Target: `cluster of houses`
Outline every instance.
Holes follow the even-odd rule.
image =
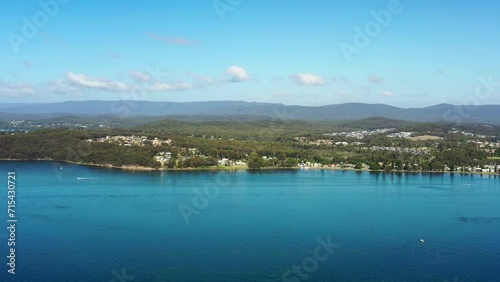
[[[374,146],[370,147],[363,147],[360,149],[366,150],[381,151],[385,151],[403,153],[408,153],[418,155],[426,153],[428,149],[424,147],[420,148],[409,148],[395,147],[377,146]]]
[[[488,136],[480,134],[476,134],[474,133],[461,131],[457,129],[453,128],[453,129],[449,131],[449,133],[454,134],[461,134],[466,136],[473,137],[481,138],[496,137],[494,136]]]
[[[488,153],[495,153],[498,148],[499,150],[500,146],[500,142],[493,142],[483,141],[485,142],[477,141],[469,141],[472,143],[478,148],[479,148]]]
[[[323,165],[319,163],[315,162],[301,162],[303,163],[299,163],[298,166],[300,168],[310,168],[319,167],[323,167]]]
[[[204,158],[206,158],[207,157],[199,153],[199,151],[195,148],[182,148],[181,152],[178,156],[174,156],[174,157],[179,159],[183,161],[189,158],[197,156]],[[173,157],[171,152],[158,152],[154,157],[154,159],[158,162],[160,162],[162,166],[163,166],[170,161]]]
[[[329,139],[320,139],[309,141],[309,137],[294,137],[294,141],[299,143],[311,145],[322,146],[320,145],[338,146],[357,145],[361,145],[365,143],[359,142],[350,142],[340,141],[334,142],[333,140]]]
[[[346,146],[351,144],[352,145],[360,145],[364,143],[358,142],[351,142],[339,141],[335,142],[329,139],[318,139],[316,140],[315,140],[307,142],[308,143],[306,144],[319,146],[323,145],[327,145],[332,146],[330,145],[337,146]],[[299,143],[306,143],[304,142],[300,142],[300,140],[299,139]]]
[[[349,137],[354,138],[363,139],[364,137],[376,134],[384,134],[395,130],[395,128],[382,128],[384,129],[367,130],[359,131],[343,132],[327,133],[324,135],[331,136]]]
[[[500,165],[494,164],[496,165],[485,165],[482,167],[478,166],[470,167],[472,166],[456,167],[452,170],[449,166],[445,165],[444,169],[445,171],[468,172],[493,173],[500,173]],[[343,169],[355,169],[357,165],[349,163],[335,163],[326,165],[316,162],[310,162],[302,162],[298,164],[298,168],[305,169],[327,167]],[[242,167],[248,166],[246,162],[242,160],[231,160],[228,158],[222,158],[218,161],[218,165],[231,167],[235,166]],[[172,156],[172,152],[160,152],[153,158],[163,166],[171,160]],[[183,154],[176,157],[182,160],[192,157],[197,154],[197,152],[196,148],[190,148],[186,151],[190,153],[186,155]],[[398,169],[405,169],[406,166],[411,169],[421,169],[418,163],[408,165],[404,164]],[[369,169],[369,164],[361,163],[360,169]],[[274,159],[271,157],[263,156],[264,161]],[[201,157],[205,157],[204,155],[197,155]],[[382,166],[383,162],[378,164]]]
[[[500,173],[500,165],[486,165],[482,167],[478,166],[471,167],[471,166],[457,167],[452,171],[459,172],[468,172],[491,173]],[[348,163],[331,164],[325,165],[315,162],[302,162],[297,166],[302,169],[315,168],[327,167],[343,169],[355,169],[356,167],[354,164]],[[416,163],[414,164],[402,164],[402,168],[398,168],[404,170],[405,168],[414,169],[418,169],[422,168]],[[365,170],[369,169],[369,165],[362,163],[360,168]],[[453,170],[449,166],[445,165],[444,170],[450,172]],[[383,164],[384,163],[380,162],[379,164],[382,168]]]
[[[313,162],[303,162],[298,164],[298,167],[302,169],[326,167],[344,169],[355,169],[356,165],[349,163],[345,163],[322,165],[321,163]],[[369,165],[362,163],[361,165],[361,169],[369,169]]]
[[[496,173],[494,172],[500,173],[500,165],[485,165],[484,167],[474,166],[476,167],[467,166],[461,167],[457,167],[456,166],[455,171],[473,172],[492,173]],[[446,166],[444,167],[445,171],[451,171],[450,167]]]
[[[159,152],[159,153],[154,156],[156,157],[154,157],[157,162],[160,162],[162,166],[163,166],[170,161],[171,157],[172,157],[172,153],[170,152]]]
[[[87,142],[109,143],[113,143],[117,144],[121,146],[133,146],[131,145],[144,146],[150,144],[155,147],[163,145],[170,145],[172,141],[171,139],[163,140],[157,139],[159,138],[150,139],[146,136],[138,136],[132,135],[130,136],[107,136],[102,138],[98,138],[94,140],[92,139],[88,139]]]
[[[174,157],[182,161],[183,161],[189,158],[195,157],[206,158],[206,156],[201,154],[196,148],[183,148],[184,153],[181,153]],[[218,165],[223,166],[245,166],[248,164],[242,160],[232,160],[228,158],[222,158],[217,161]],[[156,161],[161,163],[161,166],[165,166],[166,163],[170,162],[173,156],[171,152],[159,152],[153,157]]]
[[[392,138],[407,138],[411,136],[411,135],[415,133],[416,132],[407,132],[401,131],[403,132],[398,132],[392,133],[387,135],[387,137]]]
[[[21,125],[22,125],[26,122],[26,123],[31,124],[31,121],[27,121],[27,123],[25,120],[10,120],[6,123],[9,125],[15,127]]]
[[[344,146],[353,145],[357,146],[365,144],[360,142],[351,142],[339,141],[335,142],[329,139],[320,139],[309,141],[307,137],[295,137],[294,140],[300,143],[319,146],[323,145],[338,146]],[[369,147],[362,147],[359,149],[366,150],[381,151],[385,151],[403,153],[409,153],[419,155],[428,152],[428,148],[424,147],[420,148],[407,148],[397,147],[375,146]],[[411,132],[405,132],[408,134]],[[396,133],[399,134],[401,133]]]
[[[104,128],[109,128],[109,125],[96,125],[89,123],[84,123],[86,124],[74,122],[49,122],[45,121],[17,120],[10,120],[6,122],[4,126],[11,128],[23,128],[21,129],[28,128],[32,129],[45,128],[84,128],[84,129],[93,127]]]
[[[245,166],[248,164],[245,161],[239,160],[234,161],[227,158],[223,158],[219,160],[218,161],[218,165],[225,166]]]

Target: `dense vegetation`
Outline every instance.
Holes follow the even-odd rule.
[[[208,167],[217,165],[217,161],[222,158],[245,161],[249,168],[272,167],[296,167],[299,163],[310,162],[324,165],[333,164],[347,165],[352,164],[357,168],[362,168],[364,163],[374,170],[443,170],[446,165],[452,168],[467,166],[482,166],[496,161],[495,156],[500,157],[500,150],[496,150],[495,154],[485,152],[474,144],[468,136],[449,133],[453,126],[445,124],[415,123],[376,118],[366,120],[347,122],[313,122],[282,120],[223,121],[206,121],[202,122],[171,120],[163,120],[137,127],[121,129],[90,130],[62,129],[44,129],[28,132],[4,133],[0,134],[0,159],[47,159],[83,163],[106,164],[116,166],[133,165],[157,168],[161,165],[153,157],[160,152],[172,152],[172,159],[164,165],[169,168]],[[324,133],[354,130],[368,130],[384,127],[397,128],[402,131],[411,131],[445,137],[439,140],[413,140],[406,138],[390,138],[383,134],[373,134],[361,139],[342,136],[328,136],[332,142],[346,142],[341,146],[296,142],[299,136],[311,140],[326,138]],[[172,140],[171,144],[154,147],[149,142],[141,146],[121,146],[111,143],[87,142],[98,138],[117,135],[133,135]],[[483,139],[491,141],[498,141],[498,127],[469,125],[458,129],[489,135]],[[424,151],[405,151],[398,148],[426,148]],[[374,146],[399,149],[397,150],[374,150]],[[189,154],[187,148],[196,148],[196,155]]]
[[[103,135],[103,132],[94,134],[88,131],[80,130],[47,129],[23,133],[17,133],[13,135],[5,133],[0,135],[0,159],[21,159],[30,160],[45,159],[83,163],[106,164],[110,164],[115,166],[134,165],[154,167],[158,167],[158,163],[153,160],[153,156],[157,153],[157,149],[151,146],[137,147],[126,147],[103,143],[91,143],[84,141],[91,137]]]

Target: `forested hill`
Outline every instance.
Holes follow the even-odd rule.
[[[383,104],[371,104],[353,103],[319,106],[289,106],[281,104],[267,103],[259,103],[236,101],[182,102],[118,101],[70,101],[58,103],[22,104],[0,104],[0,114],[55,114],[98,115],[135,116],[171,116],[175,115],[188,116],[192,115],[205,116],[255,116],[286,120],[313,120],[317,121],[336,120],[357,120],[376,116],[399,120],[427,122],[477,123],[500,125],[500,105],[462,106],[443,104],[422,108],[400,108]]]

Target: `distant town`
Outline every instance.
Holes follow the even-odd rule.
[[[84,164],[93,164],[118,167],[131,167],[149,169],[237,169],[290,168],[311,169],[316,168],[385,171],[430,171],[453,172],[498,173],[500,168],[500,127],[484,125],[451,126],[447,124],[427,123],[413,123],[377,118],[348,122],[317,122],[269,120],[239,121],[194,121],[162,120],[150,122],[146,119],[125,120],[102,118],[90,118],[62,117],[43,120],[14,119],[2,122],[3,129],[0,134],[0,140],[6,149],[0,152],[1,159],[37,159],[67,161]],[[119,125],[124,123],[130,124],[125,127]],[[139,124],[134,127],[131,122]]]
[[[318,168],[376,170],[426,171],[431,170],[462,172],[497,173],[500,169],[500,158],[496,157],[500,151],[500,142],[496,135],[489,135],[463,131],[453,128],[447,132],[448,136],[466,138],[455,143],[455,145],[468,147],[490,156],[485,158],[482,164],[465,164],[455,160],[434,162],[435,167],[429,166],[435,158],[434,154],[440,150],[439,146],[446,141],[445,137],[437,136],[410,131],[399,131],[394,128],[383,128],[374,130],[344,131],[323,134],[324,138],[309,136],[292,136],[287,144],[300,147],[306,148],[347,152],[357,152],[361,155],[367,156],[377,152],[383,154],[391,154],[405,157],[392,161],[361,160],[349,161],[354,158],[345,157],[343,161],[334,158],[306,158],[298,156],[294,157],[272,154],[246,153],[237,157],[221,154],[214,154],[195,147],[185,147],[176,145],[175,138],[165,138],[143,135],[109,135],[101,137],[85,139],[90,143],[104,143],[127,147],[134,146],[159,148],[156,152],[152,157],[159,169],[191,168],[202,167],[235,168],[288,167],[294,167],[303,169]],[[198,137],[191,135],[183,137],[189,139],[201,139],[216,140],[220,142],[234,142],[236,138],[223,138],[205,134]],[[371,137],[378,138],[382,144],[374,145],[375,141]],[[394,143],[400,144],[394,147]],[[453,150],[448,147],[447,151]]]

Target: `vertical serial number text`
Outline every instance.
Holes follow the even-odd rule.
[[[8,271],[11,274],[15,274],[16,268],[16,254],[15,256],[16,248],[16,225],[17,221],[16,216],[16,172],[8,172],[7,178],[8,186],[8,194],[7,211],[8,215],[7,224],[7,228],[10,232],[7,243],[9,247],[9,254],[7,257],[8,260],[7,265],[9,266]]]

